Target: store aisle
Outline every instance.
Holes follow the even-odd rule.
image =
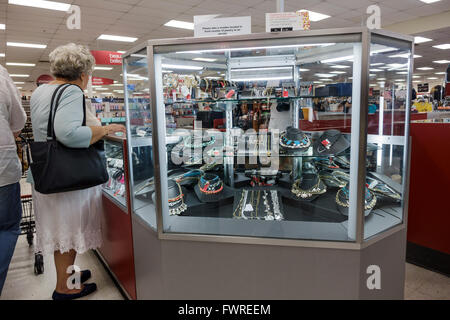
[[[51,295],[54,289],[56,278],[53,259],[51,255],[44,256],[45,269],[43,274],[37,276],[33,274],[34,260],[34,254],[33,247],[29,247],[25,236],[20,236],[16,248],[0,300],[16,300],[20,299],[27,300],[44,300],[51,299]],[[82,269],[89,268],[93,275],[90,281],[96,282],[98,287],[97,292],[85,298],[89,300],[122,300],[123,298],[119,291],[106,271],[93,252],[90,251],[82,255],[78,256],[76,262]]]

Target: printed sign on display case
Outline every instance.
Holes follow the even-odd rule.
[[[280,32],[287,31],[306,30],[310,30],[310,23],[309,14],[306,10],[301,12],[288,12],[270,13],[266,13],[266,32]]]
[[[240,17],[220,18],[215,18],[219,15],[202,15],[200,16],[194,16],[194,36],[197,37],[225,36],[228,35],[236,35],[251,34],[251,16]]]

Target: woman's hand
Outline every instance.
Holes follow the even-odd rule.
[[[106,135],[109,134],[113,134],[117,132],[122,132],[124,135],[126,132],[126,127],[122,125],[118,124],[112,124],[105,126]]]

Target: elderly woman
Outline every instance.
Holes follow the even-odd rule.
[[[97,248],[101,245],[101,186],[75,191],[51,194],[42,194],[33,189],[34,210],[36,219],[36,229],[37,237],[36,250],[46,253],[53,253],[57,276],[57,282],[52,298],[56,300],[66,300],[79,298],[88,295],[96,290],[96,283],[83,283],[92,275],[88,269],[81,272],[81,286],[72,286],[68,280],[71,275],[77,253],[81,254],[90,249]],[[59,100],[59,106],[54,117],[54,128],[57,140],[69,148],[85,148],[101,139],[107,134],[115,132],[126,132],[123,126],[114,124],[102,127],[95,124],[83,126],[83,91],[87,85],[89,77],[93,70],[95,61],[88,48],[71,43],[57,48],[50,55],[50,70],[56,79],[51,83],[39,86],[33,93],[30,101],[32,127],[35,141],[46,141],[47,131],[47,124],[52,96],[57,87],[62,84],[74,84],[66,89]]]

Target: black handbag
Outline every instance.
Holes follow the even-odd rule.
[[[103,139],[85,148],[70,148],[57,141],[54,129],[54,120],[62,93],[71,85],[69,84],[63,84],[58,87],[53,94],[50,106],[47,133],[47,141],[43,142],[30,142],[31,155],[30,164],[36,190],[41,193],[48,194],[64,192],[84,189],[102,184],[108,181],[108,173],[106,169],[106,162]],[[82,125],[86,126],[86,118],[85,99],[83,98],[83,120]]]

